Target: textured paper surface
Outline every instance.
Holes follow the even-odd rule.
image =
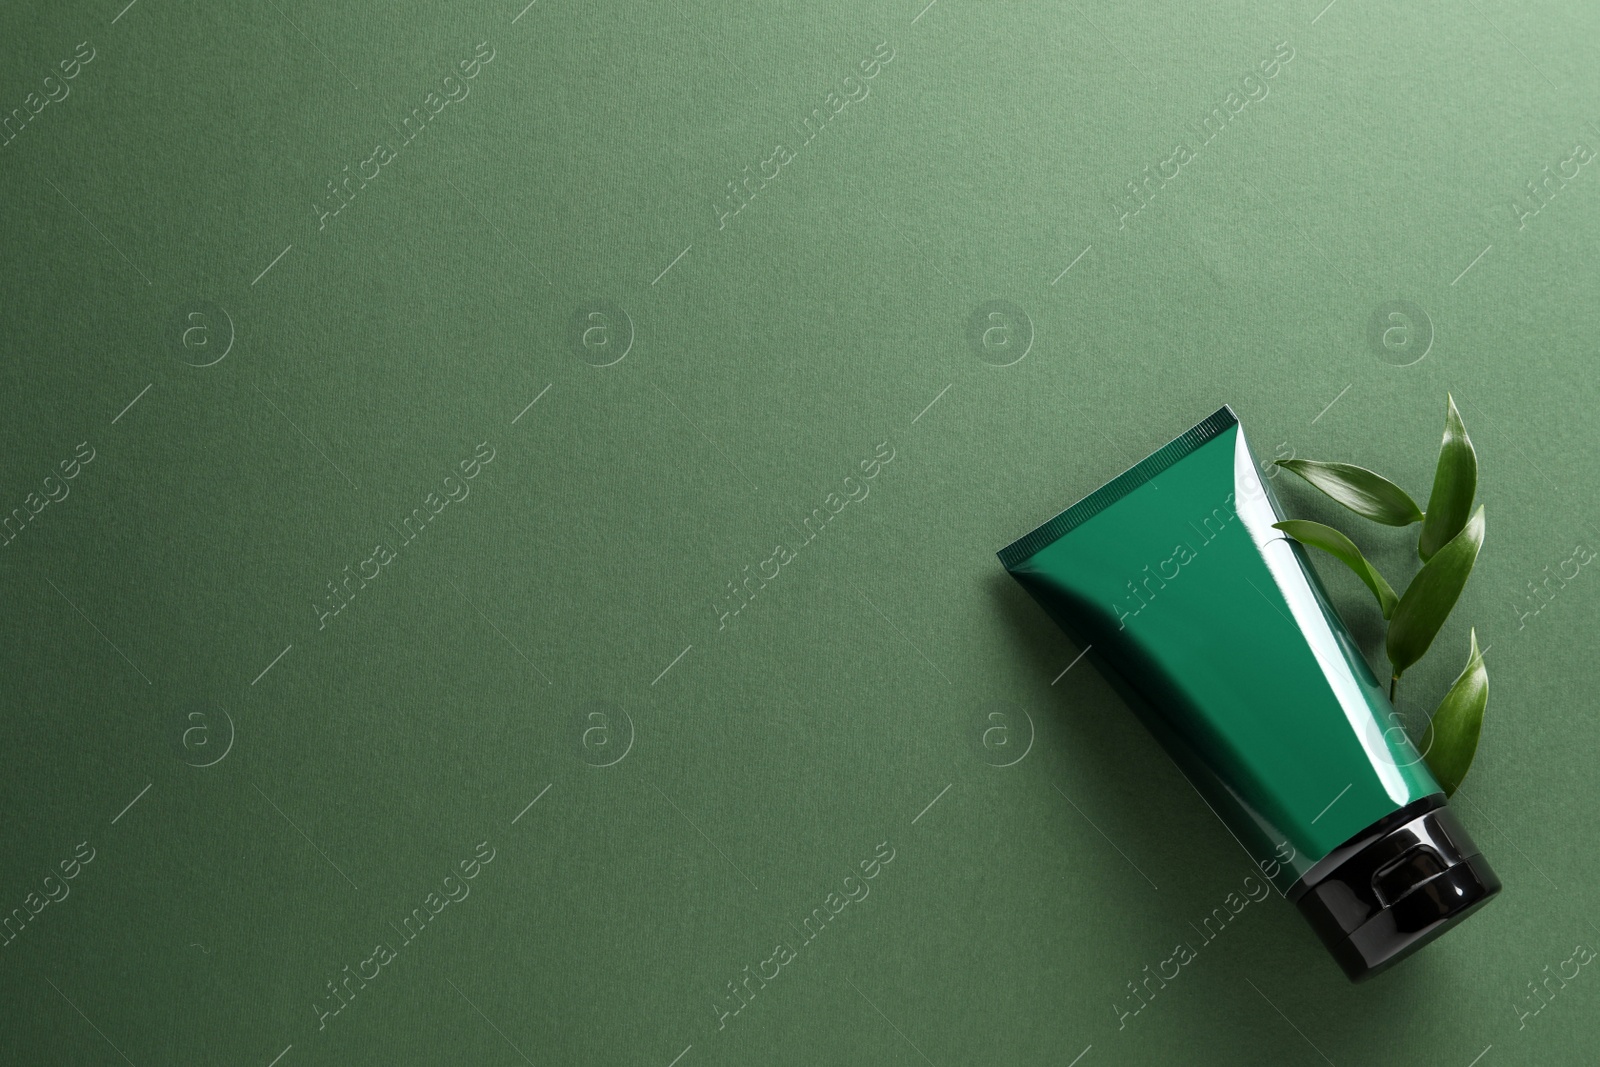
[[[1596,11],[1579,3],[979,4],[964,0],[814,4],[204,3],[13,4],[0,13],[2,446],[4,722],[0,1061],[79,1064],[712,1063],[1577,1063],[1591,1060],[1600,981],[1574,952],[1593,947],[1594,595],[1594,334]],[[1295,912],[1274,896],[1205,922],[1247,894],[1248,860],[1107,686],[1003,574],[992,553],[1225,402],[1235,406],[1259,455],[1349,460],[1382,470],[1424,500],[1449,389],[1479,446],[1490,533],[1477,575],[1430,658],[1406,677],[1399,708],[1414,725],[1461,666],[1475,624],[1493,677],[1482,751],[1457,806],[1507,884],[1502,899],[1412,961],[1365,987],[1350,987]],[[1382,652],[1366,591],[1333,564],[1321,569],[1369,654]],[[1402,534],[1350,525],[1394,582],[1410,574]],[[1296,514],[1328,520],[1330,509],[1278,478]]]

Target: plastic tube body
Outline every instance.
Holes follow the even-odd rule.
[[[1282,518],[1231,410],[1225,408],[999,554],[1007,569],[1058,624],[1085,647],[1264,873],[1286,894],[1320,860],[1381,819],[1442,791],[1393,713],[1385,692],[1334,610],[1301,548],[1271,526]]]

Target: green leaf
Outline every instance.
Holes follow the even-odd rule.
[[[1418,546],[1419,556],[1425,562],[1461,531],[1469,516],[1477,482],[1477,457],[1452,397],[1447,394],[1446,422],[1435,475]]]
[[[1442,548],[1423,566],[1402,595],[1389,623],[1385,648],[1396,678],[1425,654],[1456,602],[1470,574],[1482,544],[1485,530],[1484,508],[1480,506],[1460,533]]]
[[[1399,600],[1391,586],[1349,538],[1335,528],[1308,520],[1288,520],[1272,524],[1298,542],[1322,549],[1345,563],[1367,586],[1378,600],[1382,615],[1386,620],[1390,618]]]
[[[1471,765],[1479,740],[1488,694],[1488,676],[1473,629],[1468,663],[1445,696],[1432,718],[1433,742],[1426,756],[1427,763],[1448,797],[1456,791]]]
[[[1386,525],[1403,527],[1422,520],[1424,516],[1418,506],[1404,490],[1375,472],[1351,464],[1289,459],[1276,461],[1277,465],[1293,472],[1345,507],[1361,516]]]

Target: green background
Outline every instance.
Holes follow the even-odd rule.
[[[1,492],[8,515],[86,441],[95,457],[3,547],[0,914],[20,908],[82,841],[95,858],[0,951],[0,1061],[11,1063],[909,1063],[1592,1063],[1600,982],[1587,968],[1531,1019],[1527,985],[1600,936],[1592,921],[1596,578],[1583,570],[1534,615],[1528,586],[1599,540],[1586,414],[1594,409],[1596,170],[1586,164],[1521,226],[1513,202],[1583,145],[1596,149],[1600,11],[1578,3],[980,4],[965,0],[767,5],[708,4],[114,2],[10,5],[0,15],[0,116],[17,112],[84,40],[95,58],[0,151]],[[1486,647],[1493,687],[1483,745],[1457,806],[1507,885],[1501,900],[1396,971],[1354,988],[1282,900],[1252,904],[1120,1030],[1115,1004],[1249,873],[1248,860],[1092,668],[1003,573],[992,553],[1224,403],[1235,406],[1258,453],[1358,461],[1425,495],[1449,389],[1480,450],[1490,535],[1475,579],[1429,660],[1406,676],[1400,709],[1417,724],[1464,661],[1469,624]],[[326,981],[362,960],[483,841],[496,857],[349,1006],[318,1028]],[[1295,57],[1124,227],[1112,202],[1284,43]],[[314,206],[483,42],[495,58],[325,229]],[[484,442],[495,458],[325,626],[314,605]],[[895,859],[724,1028],[718,1004],[884,843]],[[758,570],[882,443],[895,457],[740,613],[719,626],[726,585]],[[894,57],[809,145],[794,130],[882,42]],[[1380,622],[1355,578],[1324,567],[1331,591],[1375,659]],[[795,158],[720,230],[717,204],[781,143]],[[1354,531],[1396,584],[1410,574],[1402,532]],[[1298,515],[1332,517],[1302,486],[1277,482]]]

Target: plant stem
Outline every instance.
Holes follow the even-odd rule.
[[[1396,695],[1396,689],[1399,678],[1399,675],[1393,675],[1391,678],[1391,683],[1389,689],[1389,698],[1392,704],[1394,703]]]

